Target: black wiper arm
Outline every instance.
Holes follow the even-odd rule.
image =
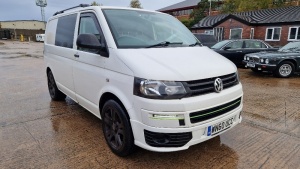
[[[173,42],[166,41],[156,44],[148,46],[145,48],[150,48],[157,47],[162,46],[160,47],[168,46],[172,44],[179,44],[180,45],[184,43],[182,42]]]
[[[189,46],[193,47],[197,45],[202,46],[203,46],[200,42],[196,42],[196,43],[189,45]]]

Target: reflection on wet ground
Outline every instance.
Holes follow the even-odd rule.
[[[288,79],[279,79],[267,74],[256,74],[246,69],[239,70],[244,89],[244,102],[243,123],[218,137],[208,141],[191,147],[184,151],[169,153],[158,153],[148,151],[138,148],[135,154],[126,158],[120,158],[111,153],[104,140],[101,127],[101,121],[67,97],[65,102],[51,102],[47,89],[45,69],[42,58],[22,57],[11,59],[1,59],[10,55],[5,53],[21,53],[41,55],[43,44],[33,43],[29,45],[24,49],[17,50],[14,45],[25,46],[19,43],[0,46],[0,92],[0,168],[294,168],[300,168],[300,76],[296,75]]]

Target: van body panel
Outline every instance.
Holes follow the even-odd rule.
[[[229,74],[237,71],[236,67],[227,59],[206,47],[180,47],[176,48],[164,48],[142,49],[119,49],[117,54],[124,63],[133,71],[135,76],[142,78],[156,80],[165,80],[184,81],[197,80]]]

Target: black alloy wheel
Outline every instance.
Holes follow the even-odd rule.
[[[117,155],[122,157],[127,156],[133,152],[135,148],[134,142],[134,138],[132,132],[131,126],[129,120],[129,119],[126,113],[120,105],[120,104],[113,100],[108,100],[104,105],[102,111],[102,120],[103,118],[102,127],[103,131],[106,141],[113,153]]]
[[[56,101],[63,100],[66,98],[66,95],[59,90],[56,85],[56,83],[53,75],[51,71],[48,71],[47,74],[48,88],[51,99]]]

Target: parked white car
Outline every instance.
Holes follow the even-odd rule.
[[[57,13],[49,19],[46,30],[45,47],[44,55],[50,96],[54,100],[64,100],[66,95],[102,120],[103,133],[108,145],[113,152],[120,156],[125,156],[133,152],[135,145],[151,151],[166,152],[177,151],[187,149],[191,146],[212,138],[232,128],[241,122],[243,93],[236,66],[230,61],[206,47],[201,46],[199,42],[188,29],[175,18],[167,14],[153,11],[135,9],[84,5],[57,12]]]

